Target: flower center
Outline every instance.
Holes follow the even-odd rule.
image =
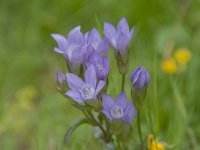
[[[99,64],[97,64],[97,67],[100,72],[104,72],[105,70],[103,66]]]
[[[117,105],[115,105],[110,111],[112,117],[118,119],[122,118],[124,114],[123,109],[121,106]]]
[[[86,84],[88,83],[84,84],[80,90],[81,96],[83,99],[88,100],[93,98],[95,94],[95,88],[90,84]]]

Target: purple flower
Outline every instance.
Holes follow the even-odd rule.
[[[132,99],[136,100],[134,102],[134,103],[138,111],[142,106],[143,104],[143,102],[146,96],[147,90],[149,84],[150,78],[150,76],[146,69],[143,67],[139,67],[132,73],[131,77],[132,87],[131,93]]]
[[[58,53],[62,54],[66,58],[70,72],[77,73],[79,73],[81,64],[83,63],[84,59],[84,55],[86,51],[86,45],[85,38],[87,37],[87,33],[86,35],[83,35],[80,31],[81,26],[78,26],[69,32],[67,38],[59,34],[51,34],[51,35],[56,41],[58,45],[58,47],[55,47],[54,50],[55,51]]]
[[[108,23],[104,23],[104,34],[106,38],[113,47],[114,47],[115,51],[116,54],[120,53],[120,54],[123,58],[125,54],[126,56],[127,51],[127,48],[130,41],[132,37],[134,32],[134,28],[131,29],[131,31],[129,31],[129,26],[125,17],[123,17],[119,22],[117,26],[117,28],[115,28],[112,24]]]
[[[108,44],[107,40],[101,38],[100,34],[99,33],[96,28],[93,28],[89,33],[87,39],[88,44],[87,42],[88,46],[89,44],[89,49],[93,51],[93,50],[99,53],[99,55],[100,53],[102,57],[106,56],[107,51],[109,48],[109,42]]]
[[[100,91],[101,91],[105,84],[105,82],[101,80],[99,82],[97,86],[97,79],[95,69],[93,65],[92,65],[88,67],[85,73],[85,82],[76,75],[71,73],[67,73],[66,76],[67,81],[68,85],[71,89],[72,90],[67,91],[65,94],[70,97],[77,102],[80,103],[90,100],[94,100]]]
[[[63,73],[58,69],[56,69],[56,82],[59,83],[65,82],[66,80],[65,74]]]
[[[103,109],[102,111],[106,116],[109,120],[121,120],[129,124],[131,123],[131,122],[134,118],[136,114],[134,111],[134,107],[133,103],[131,103],[127,104],[126,100],[127,100],[125,92],[122,92],[117,98],[115,102],[112,97],[106,94],[102,96]]]
[[[150,79],[150,76],[147,70],[143,67],[139,67],[132,73],[131,77],[132,85],[134,89],[138,91],[141,90],[146,89],[148,87]]]
[[[98,52],[94,51],[93,51],[89,57],[87,62],[87,66],[94,65],[97,75],[97,77],[99,80],[103,80],[105,81],[107,77],[110,70],[109,61],[108,57],[106,55],[103,59]]]
[[[61,70],[56,69],[56,77],[57,89],[60,91],[64,91],[64,90],[66,86],[66,78],[65,74],[60,71]]]

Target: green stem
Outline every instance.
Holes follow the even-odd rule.
[[[193,150],[196,150],[197,148],[197,142],[196,137],[193,130],[190,126],[190,122],[188,118],[189,118],[187,112],[185,105],[183,101],[183,98],[182,98],[177,86],[176,87],[176,82],[174,82],[171,78],[171,83],[174,93],[177,104],[177,105],[182,116],[186,123],[187,129],[187,133],[189,137],[191,145]]]
[[[122,76],[122,82],[121,91],[124,91],[125,81],[125,75],[127,74],[123,73]]]
[[[94,117],[92,113],[93,112],[88,111],[89,116],[90,115],[92,119],[101,130],[104,136],[104,139],[107,143],[109,141],[108,137],[109,137],[106,132],[102,126]]]
[[[137,113],[137,124],[139,137],[141,145],[141,150],[143,150],[143,143],[141,130],[141,126],[140,122],[141,124],[140,115],[140,110],[138,110]]]

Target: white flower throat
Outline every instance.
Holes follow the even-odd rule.
[[[123,109],[121,106],[117,105],[116,104],[113,108],[112,106],[112,110],[111,108],[110,113],[112,117],[118,119],[122,118],[124,114]]]
[[[87,84],[84,84],[80,90],[81,96],[83,99],[87,100],[92,99],[95,95],[95,87],[94,89],[93,85],[89,84],[85,83]]]

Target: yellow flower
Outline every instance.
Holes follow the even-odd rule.
[[[16,96],[15,94],[17,101],[18,99],[18,104],[21,109],[25,111],[25,110],[29,110],[32,106],[33,104],[33,100],[37,98],[38,94],[38,93],[37,89],[33,86],[32,85],[28,85],[20,89],[16,92]]]
[[[176,60],[179,64],[183,64],[184,65],[188,63],[191,58],[191,52],[186,48],[180,48],[176,50],[174,54],[174,56]]]
[[[168,74],[173,74],[177,72],[177,66],[175,60],[172,58],[167,58],[169,59],[165,59],[162,63],[162,67],[161,65],[163,71]]]
[[[148,150],[165,150],[165,149],[164,145],[156,141],[154,141],[154,135],[153,134],[149,134],[148,137]]]

